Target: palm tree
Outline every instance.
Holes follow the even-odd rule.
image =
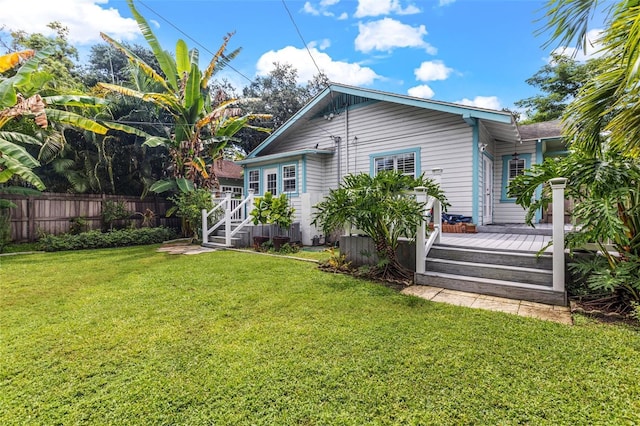
[[[603,145],[607,144],[612,148],[634,158],[640,158],[640,0],[624,0],[613,4],[610,8],[604,31],[597,42],[601,44],[602,61],[596,71],[596,76],[587,83],[573,102],[568,106],[564,119],[566,135],[578,149],[595,156],[603,151]],[[588,41],[587,37],[589,20],[597,10],[600,2],[596,0],[552,0],[548,2],[547,23],[544,30],[551,30],[552,38],[546,45],[556,42],[565,46],[575,42],[581,49],[586,49]]]
[[[264,131],[268,130],[248,125],[250,120],[269,117],[264,115],[243,114],[236,100],[230,100],[213,107],[208,85],[212,75],[239,53],[239,49],[226,54],[227,46],[232,34],[228,34],[204,71],[199,68],[199,54],[196,49],[190,50],[182,39],[177,41],[174,57],[162,48],[144,17],[136,9],[132,0],[127,0],[132,13],[162,70],[160,74],[128,48],[105,34],[101,34],[104,40],[127,56],[134,70],[138,87],[134,88],[108,83],[98,83],[98,86],[108,91],[152,103],[169,114],[173,120],[170,136],[145,142],[149,146],[165,146],[171,155],[171,178],[156,182],[150,189],[156,193],[171,190],[189,191],[197,187],[202,188],[219,187],[218,181],[213,170],[213,162],[219,157],[226,145],[235,141],[234,135],[245,126]]]

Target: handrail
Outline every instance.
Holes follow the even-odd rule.
[[[416,273],[424,273],[426,269],[425,263],[428,255],[433,245],[440,242],[441,228],[441,211],[442,207],[440,201],[434,197],[427,195],[426,188],[418,187],[416,190],[416,200],[426,204],[423,211],[424,219],[416,231]],[[425,237],[427,233],[427,224],[429,221],[430,212],[433,208],[433,216],[432,218],[434,225],[433,231],[429,233],[429,237],[425,241]]]
[[[224,198],[212,198],[213,203],[218,202],[210,211],[202,209],[202,233],[203,243],[208,243],[211,234],[220,228],[223,228],[225,232],[225,246],[231,246],[231,238],[250,222],[251,218],[246,212],[245,208],[248,204],[252,203],[254,198],[252,190],[249,190],[247,197],[239,203],[237,199],[231,199],[231,193],[226,193]],[[218,210],[224,211],[224,216],[217,222],[208,228],[208,218],[212,216]],[[232,224],[237,224],[236,228],[232,230]],[[233,206],[237,201],[237,206]]]

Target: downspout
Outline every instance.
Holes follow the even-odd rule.
[[[332,137],[337,147],[337,157],[338,155],[337,162],[337,186],[338,188],[341,182],[341,151],[342,153],[340,141],[341,143],[341,137],[339,136],[334,136]]]
[[[348,112],[348,105],[345,104],[345,112],[344,110],[345,116],[344,114],[345,120],[345,135],[346,163],[346,172],[348,175],[349,171],[349,146],[348,142],[349,138],[349,133]]]

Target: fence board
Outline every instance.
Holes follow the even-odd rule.
[[[41,233],[58,235],[69,231],[73,219],[82,218],[86,221],[89,229],[100,229],[102,225],[101,219],[103,202],[107,200],[114,201],[125,201],[127,210],[134,212],[129,220],[132,226],[140,227],[143,219],[142,215],[149,208],[155,215],[155,226],[179,227],[181,221],[176,217],[166,218],[166,211],[171,207],[172,203],[164,198],[152,197],[141,199],[139,197],[95,194],[75,194],[43,193],[39,196],[29,197],[17,195],[3,195],[2,198],[9,200],[18,206],[11,209],[11,239],[17,242],[36,241]]]

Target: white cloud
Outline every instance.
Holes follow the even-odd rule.
[[[358,18],[372,16],[388,15],[393,13],[401,15],[406,15],[419,13],[420,9],[415,6],[410,4],[406,8],[402,8],[399,0],[359,0],[357,9],[354,16]]]
[[[381,20],[364,23],[358,23],[359,33],[355,40],[355,46],[356,50],[367,53],[373,50],[382,51],[390,51],[398,47],[413,47],[424,48],[428,53],[433,55],[437,53],[437,49],[422,39],[428,34],[425,26],[413,27],[390,18],[384,18]]]
[[[320,51],[310,44],[309,49],[320,69],[328,76],[331,81],[357,86],[364,85],[370,85],[377,79],[382,78],[373,69],[359,65],[359,64],[333,60],[328,54]],[[275,62],[291,64],[298,72],[298,83],[305,83],[318,73],[306,49],[288,46],[276,51],[270,51],[263,54],[259,59],[256,65],[257,71],[257,75],[267,75],[273,68],[273,63]]]
[[[331,46],[331,42],[330,39],[322,39],[318,45],[319,50],[325,50]]]
[[[553,50],[552,54],[558,54],[563,56],[570,57],[581,62],[591,59],[598,58],[605,53],[601,50],[603,46],[599,41],[602,35],[603,31],[602,29],[594,29],[587,32],[587,36],[586,51],[581,48],[569,47],[559,47]],[[547,62],[551,62],[552,58],[550,55]]]
[[[336,19],[340,20],[344,20],[348,19],[348,14],[345,12],[344,12]]]
[[[304,5],[302,11],[311,15],[316,16],[320,16],[320,15],[328,17],[333,17],[336,15],[329,11],[328,8],[338,3],[341,0],[321,0],[318,5],[318,7],[314,6],[311,2],[307,1]],[[342,13],[341,17],[346,14]]]
[[[501,110],[501,104],[497,96],[477,96],[472,100],[465,98],[461,100],[454,102],[456,103],[464,105],[494,110]]]
[[[303,11],[306,13],[316,16],[318,16],[320,15],[320,11],[314,7],[311,3],[307,1],[304,5],[303,7]]]
[[[117,9],[107,7],[108,0],[23,0],[19,1],[11,0],[0,0],[0,10],[2,10],[2,20],[8,29],[19,29],[31,33],[41,33],[45,35],[51,35],[55,33],[45,26],[53,21],[57,21],[69,28],[69,40],[71,44],[81,45],[86,44],[93,44],[102,40],[99,33],[104,32],[119,40],[133,40],[140,34],[135,20],[122,17]]]
[[[445,6],[453,3],[457,0],[439,0],[439,6]]]
[[[411,96],[422,98],[429,99],[433,97],[435,93],[434,92],[428,85],[420,85],[410,88],[407,93]]]
[[[446,80],[449,76],[454,70],[446,66],[442,61],[438,60],[432,61],[423,61],[419,68],[415,69],[414,72],[417,80],[425,82],[429,81]]]

